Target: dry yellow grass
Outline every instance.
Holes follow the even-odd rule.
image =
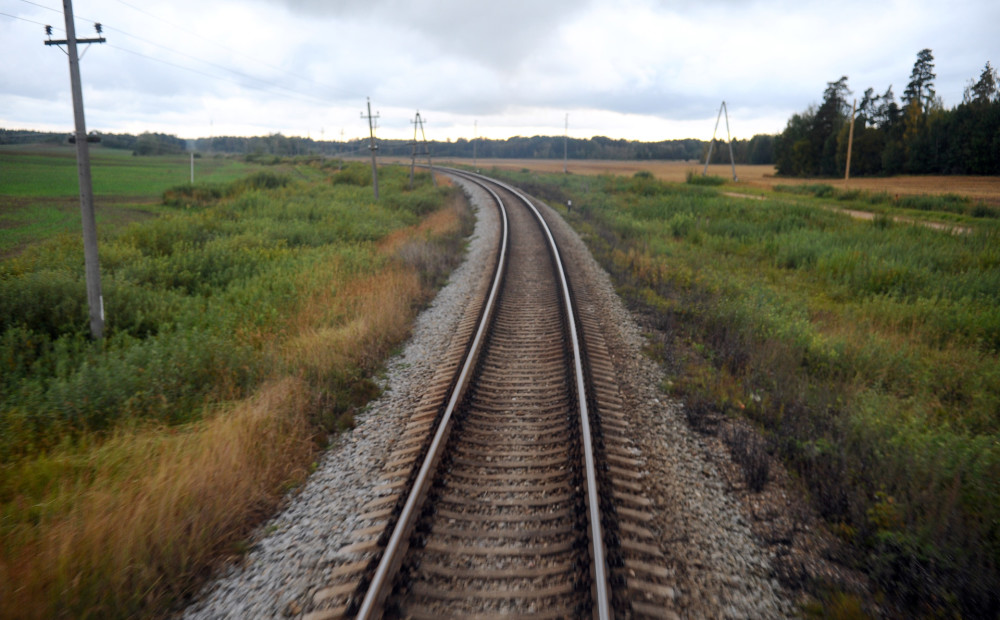
[[[902,176],[882,178],[874,177],[857,177],[845,182],[843,178],[827,179],[801,179],[777,177],[774,166],[736,165],[738,185],[771,189],[776,185],[825,183],[840,189],[848,188],[876,192],[885,192],[891,195],[936,194],[956,194],[1000,205],[1000,176]],[[631,175],[641,170],[648,171],[661,180],[683,183],[689,170],[701,175],[705,165],[694,161],[631,161],[569,160],[568,171],[573,174],[596,175],[600,174]],[[527,169],[540,172],[559,173],[563,172],[563,160],[546,160],[478,159],[478,165],[483,171],[493,167],[511,170]],[[707,173],[730,180],[733,171],[729,165],[710,165]],[[471,160],[457,160],[453,163],[471,164]]]
[[[2,562],[0,616],[7,618],[52,618],[74,610],[95,617],[143,615],[191,587],[214,558],[231,551],[256,521],[273,509],[279,499],[274,489],[303,478],[315,449],[305,419],[307,391],[300,380],[286,378],[267,384],[252,398],[236,404],[202,422],[179,429],[148,428],[122,432],[91,453],[79,456],[92,470],[91,476],[71,477],[49,499],[66,505],[66,510],[9,539]],[[164,574],[173,576],[169,583],[163,581]]]

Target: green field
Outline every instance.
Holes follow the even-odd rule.
[[[201,160],[202,182],[187,185],[188,162],[182,158],[140,157],[96,150],[94,170],[106,328],[102,341],[90,339],[73,157],[66,150],[4,149],[0,266],[0,617],[161,617],[172,603],[192,592],[219,558],[230,554],[294,483],[302,480],[325,437],[351,425],[353,412],[379,391],[370,377],[408,332],[412,318],[461,255],[469,215],[454,188],[435,187],[425,172],[410,190],[407,171],[397,166],[380,171],[382,200],[373,201],[370,170],[363,164],[308,159],[277,161],[265,167],[233,159]]]
[[[31,243],[59,233],[80,231],[79,183],[75,146],[19,146],[0,146],[0,257],[9,255]],[[91,147],[92,184],[95,196],[95,210],[99,232],[103,233],[124,224],[160,213],[160,199],[164,190],[190,181],[190,156],[137,157],[126,151]],[[195,158],[195,183],[227,183],[258,170],[263,167],[233,158]]]
[[[951,196],[925,197],[897,205],[884,196],[837,192],[822,185],[793,193],[767,193],[764,200],[724,195],[740,186],[664,183],[641,171],[633,177],[509,174],[512,182],[557,204],[574,203],[569,218],[617,282],[620,293],[668,337],[660,353],[671,377],[663,387],[681,398],[692,426],[709,433],[726,417],[745,418],[756,426],[768,452],[781,458],[806,486],[812,503],[837,534],[855,550],[855,559],[886,597],[909,615],[995,617],[1000,605],[1000,399],[1000,229],[993,209]],[[724,437],[753,489],[767,481],[766,463],[733,437]],[[871,220],[850,213],[874,208],[880,212]],[[894,219],[911,217],[916,208],[923,217],[920,222]],[[935,219],[949,224],[944,230],[926,225]]]

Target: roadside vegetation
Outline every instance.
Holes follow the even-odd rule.
[[[381,170],[382,201],[372,201],[370,169],[361,164],[315,160],[278,160],[274,166],[201,184],[169,187],[140,221],[103,227],[100,249],[107,323],[105,340],[95,343],[88,338],[82,243],[77,234],[38,235],[0,263],[0,617],[123,617],[159,615],[191,593],[220,559],[243,551],[250,531],[277,506],[286,491],[303,480],[330,435],[353,425],[353,414],[380,391],[373,379],[385,358],[406,338],[412,319],[460,257],[472,221],[456,188],[434,186],[426,173],[408,190],[408,171],[394,167]]]
[[[713,434],[726,418],[749,421],[757,433],[723,433],[752,490],[761,488],[768,480],[766,453],[780,458],[799,479],[830,528],[855,551],[853,562],[870,576],[884,602],[905,615],[995,617],[1000,609],[1000,402],[1000,229],[992,211],[953,197],[926,197],[905,206],[875,196],[884,213],[869,221],[854,219],[839,209],[869,209],[874,197],[796,188],[813,196],[770,194],[764,201],[725,196],[719,189],[692,184],[667,184],[640,173],[631,178],[511,173],[505,176],[553,204],[574,203],[568,217],[617,283],[620,293],[668,337],[659,353],[670,372],[663,388],[681,398],[692,427]],[[904,206],[970,229],[961,235],[894,221],[891,216]],[[806,584],[820,596],[827,584]]]

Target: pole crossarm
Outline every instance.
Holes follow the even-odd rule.
[[[97,38],[77,38],[75,43],[80,44],[105,43],[107,38],[101,37]],[[57,45],[68,45],[69,41],[67,40],[47,40],[43,42],[46,46]]]

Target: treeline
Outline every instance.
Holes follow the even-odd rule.
[[[89,135],[99,139],[99,143],[108,148],[131,150],[137,155],[157,155],[178,154],[187,150],[188,141],[169,134],[155,133],[144,133],[139,135],[106,133],[91,131]],[[43,132],[28,130],[11,130],[0,128],[0,144],[67,144],[72,134],[56,132]]]
[[[434,157],[541,159],[560,159],[565,155],[571,159],[661,160],[685,160],[702,158],[707,148],[705,141],[694,139],[643,142],[597,136],[589,139],[566,138],[559,136],[544,136],[524,137],[518,136],[502,140],[480,138],[473,140],[462,138],[452,141],[430,141],[417,145],[418,154],[429,152]],[[275,134],[264,137],[215,137],[195,140],[197,150],[226,153],[247,154],[290,155],[319,154],[333,156],[354,156],[368,153],[369,141],[364,139],[341,142],[325,142],[304,138]],[[404,157],[413,154],[412,141],[377,139],[379,155]]]
[[[561,159],[565,153],[571,159],[644,160],[691,160],[704,161],[710,142],[697,139],[686,139],[645,142],[597,136],[587,139],[546,136],[523,137],[518,136],[500,140],[482,138],[435,141],[417,145],[421,157],[428,149],[433,157],[535,159]],[[368,155],[369,141],[365,139],[337,142],[275,134],[251,137],[225,136],[185,140],[172,135],[157,133],[144,133],[140,135],[100,133],[101,143],[104,147],[130,150],[137,155],[176,154],[187,150],[250,156],[280,156],[317,155],[336,157]],[[748,140],[734,140],[732,146],[736,164],[772,164],[774,160],[774,136],[758,135]],[[0,129],[0,144],[37,143],[61,144],[67,142],[68,134],[60,133]],[[414,152],[410,140],[389,140],[377,139],[379,156],[408,157]],[[717,141],[712,158],[715,163],[729,163],[729,152],[725,142]]]
[[[737,164],[760,165],[774,164],[774,151],[775,135],[759,134],[754,136],[749,140],[732,140],[731,144],[733,161]],[[725,141],[717,140],[712,148],[711,163],[716,164],[726,164],[730,163],[729,147]],[[704,142],[705,153],[698,159],[704,163],[710,143]]]
[[[933,54],[929,48],[919,52],[906,88],[898,103],[890,85],[883,94],[876,94],[872,87],[866,90],[856,109],[850,167],[851,175],[938,174],[1000,175],[1000,94],[997,71],[987,62],[978,79],[969,81],[961,104],[949,110],[945,109],[934,88]],[[774,161],[779,174],[791,176],[839,176],[845,174],[852,107],[847,98],[852,93],[845,76],[827,84],[822,103],[792,117],[774,143]]]

